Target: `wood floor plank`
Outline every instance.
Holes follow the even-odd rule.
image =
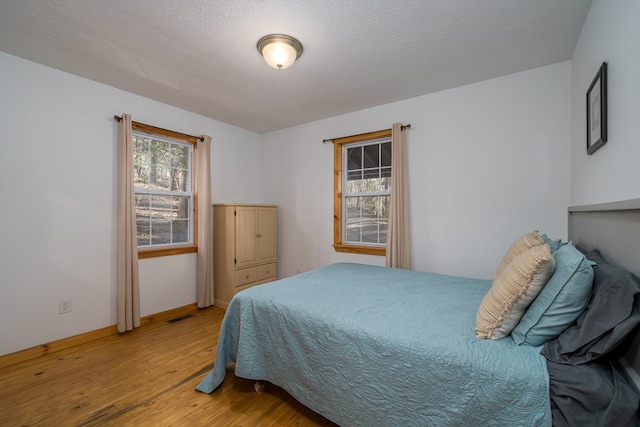
[[[257,394],[253,387],[254,382],[236,377],[230,371],[222,386],[211,394],[198,393],[193,389],[212,367],[219,329],[224,313],[223,309],[213,307],[192,312],[192,316],[174,323],[160,322],[152,323],[125,334],[107,337],[9,366],[0,368],[0,426],[197,426],[204,425],[229,426],[336,426],[328,420],[305,407],[280,388],[268,383],[265,393]]]

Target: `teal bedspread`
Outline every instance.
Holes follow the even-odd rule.
[[[251,288],[236,295],[229,306],[221,327],[214,368],[197,386],[198,390],[209,394],[223,382],[227,364],[236,361],[235,374],[244,378],[269,381],[283,388],[302,403],[336,423],[345,426],[551,426],[546,364],[539,347],[516,346],[510,337],[495,341],[475,339],[474,329],[477,307],[490,286],[490,281],[354,264],[335,264],[289,278]]]

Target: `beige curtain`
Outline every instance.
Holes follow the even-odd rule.
[[[212,231],[213,225],[211,197],[211,136],[202,135],[203,140],[198,142],[197,154],[198,212],[198,231],[197,274],[197,305],[200,309],[214,304],[213,281],[213,242]]]
[[[117,283],[117,326],[118,332],[125,332],[140,326],[140,310],[137,239],[135,213],[133,150],[133,141],[131,115],[124,113],[119,123],[118,138],[118,228]]]
[[[396,268],[411,269],[409,232],[407,166],[406,144],[404,132],[400,123],[394,123],[392,127],[392,156],[391,160],[392,170],[390,206],[386,253],[386,266]]]

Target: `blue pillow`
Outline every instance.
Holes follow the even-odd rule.
[[[555,253],[559,248],[563,246],[561,239],[553,240],[546,235],[547,234],[543,234],[540,236],[544,241],[544,243],[549,245],[551,253]]]
[[[590,298],[593,282],[594,272],[586,257],[571,243],[562,246],[553,254],[556,264],[555,271],[547,283],[525,313],[519,323],[512,332],[513,341],[519,345],[539,346],[559,335],[576,320],[585,308]]]

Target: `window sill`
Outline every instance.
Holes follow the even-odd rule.
[[[197,246],[184,246],[182,247],[176,247],[157,249],[144,249],[138,251],[138,259],[142,259],[159,257],[191,253],[197,253]]]
[[[386,247],[360,246],[352,245],[334,244],[333,246],[336,252],[354,253],[361,254],[382,256],[386,256]]]

